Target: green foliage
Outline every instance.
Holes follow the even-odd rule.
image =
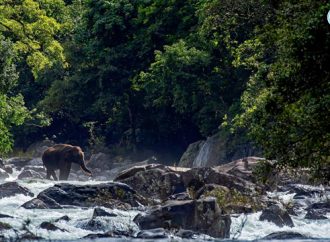
[[[18,75],[16,68],[14,64],[14,60],[16,57],[13,47],[12,43],[10,41],[6,40],[0,35],[0,102],[0,154],[5,153],[11,150],[13,141],[12,135],[10,130],[13,125],[21,125],[24,121],[29,115],[28,110],[25,108],[24,103],[23,96],[19,94],[17,95],[12,95],[11,92],[13,88],[17,83]]]
[[[252,72],[247,88],[242,98],[243,113],[235,122],[248,127],[250,134],[263,148],[267,157],[279,160],[281,165],[312,167],[314,171],[321,172],[323,176],[329,176],[330,154],[329,137],[330,92],[328,64],[330,40],[329,27],[325,22],[325,17],[330,5],[320,1],[307,0],[294,3],[290,1],[281,1],[270,21],[259,29],[257,34],[240,45],[237,51],[236,62],[249,68]]]
[[[21,0],[17,1],[7,0],[2,0],[0,4],[0,33],[13,41],[15,50],[26,59],[26,61],[31,68],[33,75],[36,77],[40,71],[53,66],[56,62],[60,62],[65,66],[65,59],[62,46],[56,38],[62,26],[56,19],[50,16],[59,12],[59,8],[64,5],[62,1],[50,1],[42,0],[38,1],[30,0]]]

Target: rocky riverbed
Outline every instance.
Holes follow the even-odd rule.
[[[121,166],[102,169],[100,160],[91,161],[89,165],[96,172],[93,178],[87,178],[78,169],[73,169],[67,182],[45,180],[45,171],[39,158],[30,159],[16,158],[5,160],[0,163],[0,240],[29,239],[64,240],[113,238],[117,239],[182,239],[203,240],[228,238],[228,239],[251,240],[264,238],[269,239],[330,239],[330,188],[326,186],[313,186],[302,184],[284,177],[269,177],[275,180],[280,178],[282,182],[274,182],[266,186],[257,182],[253,170],[262,159],[251,157],[220,166],[211,168],[186,168],[165,166],[147,161],[136,164],[125,164]]]

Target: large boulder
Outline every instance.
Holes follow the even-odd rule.
[[[208,138],[204,141],[198,141],[190,145],[186,151],[182,156],[179,163],[179,166],[188,167],[203,167],[214,166],[224,164],[229,162],[235,160],[245,157],[256,155],[260,154],[260,150],[251,143],[247,142],[239,137],[233,137],[229,134],[220,131],[220,132]]]
[[[16,178],[21,179],[43,179],[45,176],[45,174],[40,174],[40,173],[33,170],[25,169],[18,175],[18,177]]]
[[[259,188],[255,184],[248,181],[242,179],[236,176],[220,171],[216,168],[206,167],[204,168],[194,168],[182,173],[182,177],[185,187],[192,189],[196,192],[206,184],[215,184],[220,185],[226,187],[230,189],[235,189],[240,192],[244,194],[251,194],[256,192]]]
[[[245,157],[240,159],[239,159],[223,165],[216,167],[217,170],[222,172],[226,172],[227,173],[251,182],[257,182],[253,173],[255,169],[260,162],[265,161],[265,159],[264,158],[256,157]]]
[[[134,220],[142,230],[159,228],[174,229],[187,229],[210,235],[210,236],[220,238],[225,238],[229,237],[231,220],[229,215],[223,215],[221,210],[217,204],[215,198],[208,197],[203,199],[197,200],[175,201],[170,201],[163,206],[151,210],[145,214],[140,214],[135,217]]]
[[[179,193],[186,191],[186,189],[183,183],[181,176],[178,172],[174,172],[171,168],[163,165],[155,164],[149,164],[151,165],[139,166],[133,167],[120,173],[115,179],[115,180],[126,184],[130,186],[135,190],[145,197],[164,200],[170,196],[174,194]]]
[[[75,185],[63,183],[62,184],[58,184],[43,191],[34,199],[23,205],[26,208],[33,208],[33,204],[38,205],[34,208],[42,208],[46,205],[46,208],[60,208],[64,206],[77,206],[84,207],[103,206],[113,208],[126,208],[137,207],[146,202],[144,198],[138,194],[130,187],[124,184],[112,182],[108,183],[93,185]]]
[[[6,182],[8,183],[1,184],[0,187],[0,199],[6,197],[14,196],[18,194],[21,194],[29,196],[33,196],[33,192],[32,194],[27,188],[21,186],[16,182]]]
[[[281,227],[285,226],[294,227],[293,221],[287,211],[280,205],[277,205],[275,204],[263,210],[262,214],[260,216],[259,220],[262,221],[267,221],[275,223],[277,226]]]

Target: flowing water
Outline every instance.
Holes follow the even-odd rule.
[[[210,138],[208,138],[203,144],[198,153],[196,157],[193,162],[193,167],[205,167],[207,164],[208,159],[210,152],[211,145],[210,140]]]
[[[132,231],[137,233],[139,230],[137,226],[132,220],[139,212],[137,211],[130,211],[112,210],[119,216],[115,217],[97,217],[100,225],[96,230],[91,231],[86,226],[92,217],[94,208],[84,208],[50,209],[25,209],[20,206],[31,199],[31,197],[22,195],[17,195],[12,197],[8,197],[0,199],[0,214],[4,214],[12,216],[14,218],[1,218],[0,220],[11,225],[15,229],[7,230],[0,230],[0,235],[4,235],[7,238],[15,238],[21,233],[24,226],[35,235],[40,236],[46,239],[59,240],[75,240],[92,233],[100,233],[115,229],[121,231]],[[272,223],[259,221],[260,212],[254,214],[233,216],[231,230],[231,239],[237,239],[242,241],[259,239],[271,233],[279,231],[294,231],[324,241],[330,240],[330,214],[327,214],[328,219],[324,220],[310,220],[304,219],[304,213],[297,216],[292,216],[295,227],[292,228],[288,227],[281,228]],[[49,187],[53,186],[57,182],[45,180],[34,180],[17,181],[19,184],[27,188],[37,196],[38,193]],[[39,228],[40,224],[45,221],[51,222],[55,225],[64,231],[50,231]],[[291,203],[294,194],[280,193],[269,194],[269,196],[276,196],[285,203]],[[304,201],[306,207],[312,202],[323,201],[330,198],[329,194],[322,197],[314,197]],[[99,184],[100,182],[93,181],[83,182],[70,181],[70,183],[82,185],[87,184]],[[57,219],[66,215],[71,219],[68,221],[53,222]],[[15,180],[16,171],[14,175],[3,182]],[[129,239],[112,239],[111,241],[127,241]],[[98,239],[98,241],[110,241],[109,239]],[[203,240],[201,237],[195,241]],[[174,238],[176,241],[182,239]],[[162,242],[167,240],[158,240]],[[131,240],[137,241],[135,238]]]

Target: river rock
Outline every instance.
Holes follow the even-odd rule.
[[[99,207],[95,208],[93,214],[93,218],[102,216],[111,217],[117,217],[118,215],[112,212],[108,212],[101,208],[97,208]]]
[[[310,205],[306,210],[307,210],[307,213],[305,217],[306,219],[319,220],[323,220],[328,218],[325,215],[328,213],[330,213],[330,200],[327,200],[329,201],[316,203]]]
[[[310,238],[297,232],[287,231],[281,231],[279,232],[275,232],[268,235],[263,238],[263,240],[297,240],[304,239],[308,239]]]
[[[66,221],[70,221],[70,218],[66,215],[63,216],[55,220],[55,222]]]
[[[12,218],[14,217],[4,214],[0,214],[0,218]]]
[[[13,196],[19,194],[21,194],[29,196],[33,196],[33,192],[32,194],[27,188],[21,186],[16,182],[6,182],[8,183],[1,184],[0,187],[0,198],[8,197]]]
[[[31,159],[32,158],[24,157],[13,157],[6,160],[7,165],[8,164],[12,164],[15,167],[19,169],[23,168],[24,166],[28,164]]]
[[[1,168],[0,169],[0,180],[3,180],[9,177],[8,173],[4,170]]]
[[[216,169],[222,172],[226,172],[227,173],[251,182],[255,183],[256,181],[255,177],[253,173],[255,168],[256,168],[257,164],[265,160],[264,158],[256,157],[245,157],[217,167]]]
[[[167,238],[169,237],[164,228],[157,228],[153,229],[147,230],[142,230],[137,234],[136,238],[147,239],[160,239]]]
[[[206,184],[215,184],[230,188],[231,189],[235,189],[240,192],[244,194],[254,194],[257,189],[256,185],[248,181],[246,181],[236,176],[228,174],[224,172],[217,170],[217,168],[206,167],[204,168],[194,168],[182,173],[183,182],[185,186],[192,189],[196,192]]]
[[[40,228],[52,231],[53,231],[59,230],[63,232],[67,231],[56,226],[49,222],[43,222],[40,224]]]
[[[41,200],[47,207],[52,208],[58,208],[57,203],[60,207],[67,206],[77,206],[86,207],[99,206],[125,208],[127,209],[131,207],[138,207],[141,203],[145,203],[146,201],[143,197],[138,194],[130,187],[124,184],[111,182],[109,183],[100,184],[94,185],[88,185],[82,186],[64,183],[58,184],[43,191],[37,196],[37,199]],[[23,206],[27,208],[32,208],[26,205],[34,200],[28,202]]]
[[[9,174],[12,174],[13,172],[13,165],[5,165],[0,169],[2,169]]]
[[[173,229],[187,229],[210,235],[210,236],[220,238],[225,238],[229,237],[231,220],[229,215],[223,215],[219,207],[216,202],[215,198],[208,197],[200,200],[176,201],[169,201],[163,206],[151,210],[144,215],[139,214],[134,218],[134,222],[143,230],[148,229],[160,228]]]
[[[166,199],[173,194],[184,192],[187,190],[184,185],[180,174],[172,171],[169,167],[157,164],[150,164],[152,165],[140,166],[131,168],[119,174],[114,180],[127,184],[142,195],[149,198],[165,200]]]
[[[18,177],[16,178],[21,179],[32,179],[30,178],[38,179],[42,179],[46,176],[44,175],[43,175],[33,170],[25,169],[18,175]]]
[[[285,226],[294,227],[293,221],[288,213],[282,206],[278,205],[271,205],[271,206],[263,210],[263,211],[259,219],[261,221],[267,221],[275,223],[277,226],[281,227]]]

